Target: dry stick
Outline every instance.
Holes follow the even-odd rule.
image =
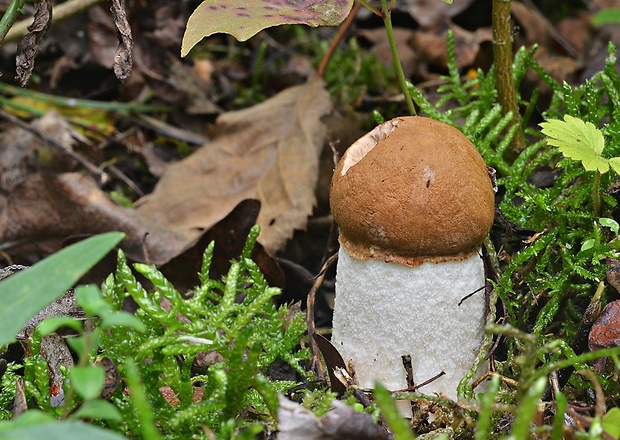
[[[106,173],[101,170],[95,165],[82,156],[56,141],[50,138],[38,129],[16,117],[0,109],[0,118],[4,119],[35,135],[48,145],[62,153],[67,154],[83,166],[89,171],[95,175],[102,181],[106,176]]]
[[[103,2],[103,0],[69,0],[61,4],[53,7],[52,18],[52,25],[79,13],[84,11],[97,4]],[[32,24],[33,20],[32,17],[22,20],[13,25],[4,39],[3,43],[6,43],[19,40],[25,36],[28,32],[27,28]]]
[[[512,153],[517,154],[525,148],[525,138],[520,123],[519,111],[514,81],[512,64],[513,60],[511,27],[510,0],[493,0],[492,7],[492,17],[493,49],[495,69],[499,103],[501,104],[503,115],[512,112],[513,124],[517,124],[518,128],[512,141],[511,146]]]
[[[354,20],[361,6],[361,3],[356,2],[353,7],[349,14],[345,20],[339,28],[336,35],[332,41],[328,50],[321,62],[317,71],[318,75],[323,78],[328,64],[332,57],[336,49],[344,37],[347,31],[350,27]]]
[[[314,316],[314,308],[316,293],[318,289],[321,285],[328,269],[335,260],[336,262],[338,254],[336,253],[326,260],[319,273],[316,277],[307,297],[307,312],[306,317],[308,330],[308,334],[311,351],[311,369],[316,372],[318,377],[322,379],[325,375],[320,360],[318,346],[314,338],[314,334],[316,331]]]
[[[0,117],[39,137],[45,143],[56,150],[68,155],[79,163],[98,178],[100,182],[105,182],[108,178],[108,174],[99,167],[89,161],[81,155],[52,139],[31,125],[12,115],[0,109]],[[110,164],[107,168],[111,173],[126,184],[138,194],[142,196],[143,193],[136,184],[129,179],[120,169]]]

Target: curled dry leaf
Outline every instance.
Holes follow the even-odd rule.
[[[318,176],[318,162],[326,131],[320,119],[331,110],[331,101],[320,78],[312,78],[308,83],[285,90],[274,97],[248,109],[224,114],[219,117],[215,128],[219,135],[212,141],[184,160],[169,166],[153,192],[137,210],[140,214],[178,233],[194,238],[224,217],[242,200],[255,198],[261,200],[262,208],[258,217],[261,233],[259,240],[269,253],[281,248],[296,229],[303,229],[315,202],[314,189]]]
[[[132,67],[132,56],[133,40],[130,26],[127,17],[126,9],[124,0],[112,0],[112,5],[111,10],[117,35],[119,42],[114,59],[113,69],[116,76],[122,83],[130,76]]]
[[[36,12],[34,18],[33,24],[28,27],[29,32],[20,42],[17,49],[16,62],[16,80],[23,88],[26,85],[33,71],[35,59],[40,50],[42,41],[50,26],[52,17],[52,4],[51,0],[40,0],[36,2]]]

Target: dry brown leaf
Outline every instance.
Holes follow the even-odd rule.
[[[248,109],[224,114],[217,119],[215,139],[181,162],[169,166],[153,192],[138,209],[139,214],[192,239],[227,215],[243,199],[258,198],[263,205],[257,221],[262,230],[259,240],[270,253],[281,248],[296,229],[303,229],[315,203],[314,189],[318,175],[318,161],[326,131],[320,119],[332,109],[330,99],[320,78],[313,78],[306,84],[289,88],[270,99]]]
[[[412,76],[416,68],[416,53],[408,43],[414,33],[410,29],[394,27],[394,36],[402,66],[406,76],[408,77]],[[360,31],[360,35],[367,39],[373,46],[379,60],[385,66],[389,68],[392,64],[392,57],[389,42],[384,28],[374,28]]]
[[[529,46],[536,44],[546,47],[550,45],[552,41],[552,29],[550,24],[546,17],[538,10],[520,2],[511,2],[511,12],[513,16],[519,24],[526,38],[523,44]]]
[[[447,65],[447,34],[448,30],[453,30],[456,46],[456,63],[459,68],[474,67],[481,67],[477,64],[478,58],[483,59],[484,57],[480,55],[483,43],[490,43],[492,40],[492,33],[490,28],[479,28],[473,32],[468,31],[454,24],[447,24],[431,30],[414,31],[410,43],[415,50],[420,60],[425,62],[432,66],[445,69]]]
[[[13,189],[0,212],[0,242],[26,242],[57,238],[63,238],[85,234],[93,234],[117,230],[127,233],[122,245],[128,256],[136,261],[144,261],[144,248],[148,253],[151,263],[162,264],[178,254],[187,246],[191,244],[185,236],[171,232],[151,221],[143,218],[132,209],[124,208],[116,204],[99,188],[91,177],[77,173],[65,173],[54,175],[37,173],[31,175],[24,181]]]
[[[434,0],[400,0],[395,3],[395,8],[406,12],[419,23],[421,27],[429,28],[441,24],[448,18],[454,17],[469,7],[475,0],[460,0],[450,4],[446,2]]]
[[[332,401],[332,409],[319,419],[311,411],[281,395],[279,397],[278,422],[279,440],[341,440],[354,438],[358,440],[384,440],[389,438],[387,431],[374,423],[370,414],[357,412],[342,402],[337,400]]]

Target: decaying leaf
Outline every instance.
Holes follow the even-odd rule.
[[[128,256],[136,261],[144,261],[144,249],[146,249],[151,261],[156,264],[163,264],[190,244],[186,237],[168,230],[142,217],[133,210],[117,205],[99,188],[91,177],[78,173],[65,173],[54,175],[40,173],[34,174],[13,189],[4,208],[0,210],[0,241],[7,242],[36,240],[43,237],[47,239],[62,238],[84,234],[88,235],[117,230],[127,233],[122,245]]]
[[[15,419],[22,414],[28,410],[28,401],[25,392],[24,380],[20,375],[16,381],[15,386],[16,388],[15,393],[15,397],[14,401],[13,406],[12,418]]]
[[[64,338],[56,333],[50,334],[41,338],[41,353],[47,363],[50,382],[50,406],[57,407],[64,405],[64,395],[63,384],[64,380],[63,369],[67,370],[74,366],[72,355],[65,342]]]
[[[183,39],[181,55],[186,56],[194,45],[207,36],[217,33],[227,33],[232,35],[240,41],[245,41],[260,31],[266,28],[286,24],[306,24],[310,26],[335,26],[341,23],[349,13],[353,4],[353,0],[255,0],[251,2],[244,0],[229,0],[225,2],[218,0],[205,0],[196,9],[189,18]]]
[[[279,396],[280,406],[278,410],[279,432],[278,439],[283,440],[341,440],[354,438],[358,440],[381,440],[389,438],[387,431],[374,423],[370,414],[358,412],[344,403],[336,400],[332,402],[333,408],[319,419],[309,410],[283,396]]]
[[[227,273],[232,259],[238,258],[242,251],[251,228],[256,224],[257,217],[260,211],[260,202],[256,200],[243,200],[224,218],[212,227],[192,246],[159,268],[167,279],[173,283],[177,289],[185,290],[195,287],[199,282],[198,273],[200,272],[202,263],[202,255],[209,244],[214,240],[215,246],[211,263],[209,276],[213,279],[219,279]],[[256,262],[271,287],[283,287],[285,276],[277,261],[266,253],[261,244],[257,243],[252,252],[252,260]]]
[[[460,0],[453,3],[449,3],[435,0],[400,0],[395,3],[395,9],[407,12],[413,18],[424,28],[429,28],[440,24],[459,14],[469,7],[475,0]]]
[[[116,50],[113,66],[114,72],[118,79],[123,82],[130,76],[132,67],[132,56],[133,40],[130,26],[128,22],[125,4],[125,0],[112,0],[112,5],[111,10],[117,35],[119,40],[119,44]]]
[[[261,200],[262,208],[257,221],[261,228],[260,242],[270,253],[282,247],[295,229],[303,229],[314,205],[314,189],[318,175],[318,161],[326,132],[320,119],[330,111],[331,103],[322,81],[315,77],[306,84],[290,88],[251,108],[221,115],[217,121],[215,139],[184,160],[168,167],[155,189],[138,209],[140,214],[175,232],[194,238],[224,217],[242,200],[255,198]]]
[[[29,33],[22,39],[18,46],[16,58],[16,70],[17,74],[16,79],[22,87],[25,87],[33,71],[35,59],[40,50],[42,41],[50,26],[52,18],[52,4],[51,0],[40,0],[36,2],[36,11],[33,23],[28,28]]]

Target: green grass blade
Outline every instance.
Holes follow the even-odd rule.
[[[394,440],[414,440],[416,437],[405,418],[400,413],[393,398],[388,390],[379,382],[375,382],[374,395],[375,401],[390,428],[394,435]]]
[[[530,430],[533,425],[534,419],[539,409],[540,399],[544,391],[547,384],[547,377],[542,377],[535,381],[529,389],[524,397],[519,403],[512,428],[511,435],[507,438],[510,440],[527,440],[532,438]]]
[[[117,232],[111,232],[92,237],[88,239],[72,245],[43,260],[26,270],[19,272],[0,282],[0,299],[4,305],[0,310],[0,345],[4,345],[14,340],[16,334],[20,331],[30,318],[54,301],[70,288],[92,267],[123,239],[124,234]]]

